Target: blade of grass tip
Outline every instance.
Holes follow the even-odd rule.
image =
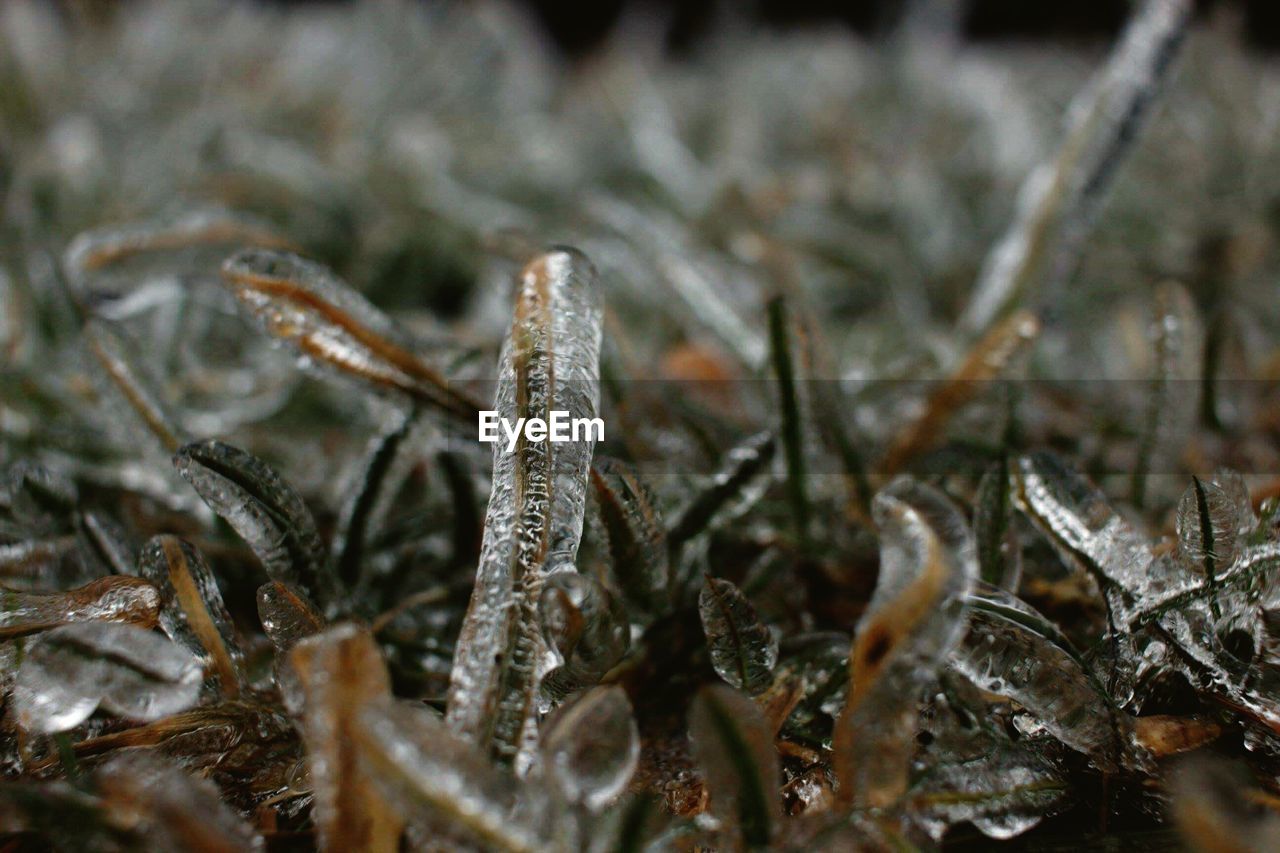
[[[413,350],[412,340],[388,317],[326,267],[291,254],[261,250],[248,250],[229,257],[223,266],[223,275],[243,308],[266,334],[289,343],[302,357],[373,387],[406,395],[412,400],[440,409],[452,417],[473,426],[481,406],[449,383],[442,373],[425,363]]]
[[[524,773],[534,754],[538,685],[547,667],[546,645],[537,614],[544,578],[554,571],[572,571],[583,526],[590,461],[594,447],[592,436],[570,442],[530,441],[523,432],[512,452],[495,443],[492,485],[475,585],[457,646],[449,691],[447,721],[451,730],[497,761]],[[519,276],[512,326],[502,349],[495,410],[510,423],[533,417],[548,419],[550,411],[567,411],[570,418],[594,418],[597,411],[599,355],[602,332],[600,297],[594,266],[576,250],[556,248],[530,261]]]
[[[1041,277],[1048,292],[1066,277],[1122,162],[1132,151],[1142,125],[1169,72],[1189,24],[1192,0],[1146,0],[1135,14],[1098,76],[1077,96],[1070,109],[1064,139],[1055,157],[1037,167],[1025,180],[1019,194],[1014,221],[984,262],[973,296],[959,323],[971,335],[979,335],[1025,300],[1036,278]]]
[[[777,380],[781,418],[781,434],[788,473],[787,488],[797,539],[805,547],[809,541],[809,523],[810,513],[803,436],[804,429],[797,389],[788,312],[785,297],[779,293],[768,301],[771,359],[774,373]]]
[[[698,494],[672,523],[668,533],[668,543],[672,553],[670,564],[674,566],[681,546],[690,539],[714,527],[717,521],[729,512],[730,506],[741,499],[752,503],[754,487],[763,480],[768,481],[777,444],[774,434],[766,431],[753,435],[726,453],[722,466],[713,477],[710,486]]]
[[[993,379],[1007,373],[1038,337],[1041,326],[1036,316],[1029,311],[1019,310],[992,329],[972,348],[956,370],[934,390],[928,399],[920,416],[897,435],[887,451],[881,466],[881,473],[888,478],[901,471],[911,460],[937,444],[945,434],[945,426],[959,409],[969,402]]]

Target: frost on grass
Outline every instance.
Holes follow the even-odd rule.
[[[0,729],[0,830],[21,846],[85,849],[863,850],[979,846],[1272,848],[1280,739],[1280,471],[1276,426],[1275,200],[1280,197],[1275,76],[1220,16],[1189,17],[1187,0],[1145,0],[1109,53],[961,44],[953,3],[911,3],[891,38],[718,25],[679,62],[665,57],[656,28],[623,24],[585,64],[562,63],[512,4],[469,3],[447,12],[406,2],[276,10],[179,0],[58,6],[13,0],[0,4],[0,676],[10,724]],[[522,443],[511,455],[473,442],[478,410],[508,416],[601,416],[607,429],[601,445]]]

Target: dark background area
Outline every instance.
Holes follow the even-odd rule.
[[[648,9],[668,24],[668,45],[677,53],[693,46],[725,17],[724,10],[732,7],[735,15],[775,28],[822,25],[842,26],[870,35],[890,29],[910,0],[673,0],[517,0],[534,11],[560,47],[571,56],[582,56],[601,43],[626,9]],[[972,40],[1025,39],[1076,41],[1108,40],[1119,31],[1132,5],[1130,0],[970,0],[964,23],[965,35]],[[1280,0],[1196,0],[1201,16],[1227,11],[1239,16],[1251,46],[1273,52],[1280,48]],[[284,3],[300,3],[308,0],[275,0]]]

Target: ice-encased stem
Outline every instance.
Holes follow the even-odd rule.
[[[1188,0],[1148,0],[1139,8],[1100,74],[1077,97],[1068,115],[1066,133],[1058,151],[1029,175],[1020,190],[1015,217],[1007,232],[986,258],[972,298],[960,322],[970,334],[980,334],[1017,304],[1038,275],[1050,286],[1065,275],[1126,155],[1131,151],[1139,129],[1170,68],[1188,26],[1192,3]]]
[[[510,454],[500,443],[494,446],[493,481],[475,586],[461,632],[451,676],[447,720],[452,730],[501,762],[523,769],[535,746],[535,700],[540,679],[550,667],[537,613],[542,581],[549,573],[573,570],[583,522],[588,474],[594,443],[588,440],[559,443],[530,441],[522,436]],[[548,417],[552,410],[568,411],[570,418],[596,417],[602,316],[594,266],[576,250],[556,248],[528,263],[518,280],[513,323],[501,353],[495,410],[514,425],[520,417]]]

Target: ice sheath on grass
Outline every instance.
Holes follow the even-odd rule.
[[[542,582],[551,573],[573,571],[582,528],[593,442],[531,442],[523,438],[511,454],[495,444],[492,486],[475,586],[461,632],[451,676],[446,722],[453,731],[502,763],[524,770],[536,743],[536,699],[539,682],[552,665],[537,615]],[[565,410],[573,417],[596,417],[602,316],[594,266],[576,250],[556,248],[528,263],[518,280],[513,321],[501,352],[495,410],[513,423],[520,417],[548,417],[551,410]]]

